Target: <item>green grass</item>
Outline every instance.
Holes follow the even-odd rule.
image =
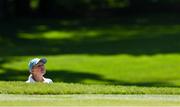
[[[179,106],[180,104],[180,100],[179,102],[180,96],[174,95],[85,95],[87,94],[83,95],[11,95],[1,94],[0,97],[0,106],[52,106],[50,107],[55,106]]]
[[[139,15],[135,16],[131,15],[117,18],[101,19],[92,18],[86,19],[32,19],[26,19],[2,21],[0,23],[0,96],[0,106],[41,106],[78,105],[107,106],[132,105],[153,106],[157,105],[162,106],[167,105],[171,106],[180,105],[179,99],[180,89],[180,77],[179,73],[180,69],[180,35],[180,27],[179,16],[175,14],[148,14],[146,15]],[[27,65],[29,60],[35,57],[45,57],[49,60],[46,65],[47,71],[46,77],[50,78],[55,82],[52,84],[43,84],[39,83],[35,84],[29,84],[25,83],[29,75]],[[172,95],[170,96],[152,97],[151,94]],[[134,98],[127,96],[123,97],[116,94],[126,95],[135,94]],[[150,95],[146,97],[140,96],[143,94]],[[107,94],[111,97],[103,96],[102,94]],[[96,94],[101,94],[100,97]],[[73,94],[72,96],[68,94]]]
[[[22,82],[0,82],[0,94],[34,94],[32,95],[39,94],[44,95],[51,94],[55,95],[60,94],[162,94],[166,95],[170,94],[175,95],[180,94],[180,89],[178,88],[160,87],[146,87],[130,86],[112,85],[106,85],[98,84],[100,85],[86,84],[81,84],[67,83],[63,83],[45,84],[41,83],[33,84],[29,84]]]
[[[123,55],[112,55],[108,56],[92,55],[66,55],[46,56],[48,63],[46,64],[47,72],[45,76],[51,78],[55,82],[81,83],[100,84],[113,84],[131,86],[159,86],[180,87],[180,78],[179,74],[180,68],[179,64],[180,62],[180,58],[179,54],[159,54],[151,56],[143,55],[139,56],[135,56],[122,54]],[[18,56],[20,57],[13,57],[13,60],[11,60],[2,64],[1,67],[0,80],[10,80],[15,81],[13,80],[23,81],[27,80],[29,73],[28,75],[27,63],[31,57]],[[39,57],[38,55],[34,57]]]
[[[153,14],[151,15],[123,16],[119,18],[99,19],[95,19],[91,18],[87,19],[42,19],[33,19],[10,20],[1,22],[0,28],[0,80],[5,81],[25,81],[29,75],[28,72],[27,65],[29,60],[35,57],[45,57],[49,60],[47,64],[46,63],[47,73],[45,76],[50,78],[55,82],[79,83],[88,84],[105,84],[116,85],[131,86],[154,87],[180,87],[180,77],[179,73],[180,69],[179,62],[180,64],[180,35],[180,26],[179,17],[175,14]]]

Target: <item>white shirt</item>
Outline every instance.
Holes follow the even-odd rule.
[[[32,77],[32,75],[31,75],[27,78],[29,79],[25,82],[28,83],[35,83],[36,82]],[[48,78],[44,78],[43,76],[43,81],[44,79],[43,83],[52,83],[54,82],[50,79]]]

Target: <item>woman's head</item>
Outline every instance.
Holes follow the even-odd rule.
[[[29,70],[31,74],[44,75],[46,72],[45,65],[44,64],[48,61],[44,58],[40,58],[42,59],[36,58],[35,58],[31,60],[28,65],[29,65]]]
[[[36,75],[44,75],[46,72],[45,66],[43,62],[39,62],[39,63],[33,66],[31,72],[31,74]]]

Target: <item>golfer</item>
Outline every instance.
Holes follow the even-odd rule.
[[[46,72],[45,65],[47,61],[46,58],[40,58],[42,59],[36,58],[35,58],[31,60],[30,61],[28,65],[30,74],[28,80],[27,79],[26,83],[33,83],[37,82],[48,83],[52,83],[54,82],[50,79],[43,77],[43,76]]]

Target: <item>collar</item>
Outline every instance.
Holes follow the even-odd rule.
[[[29,79],[30,82],[37,82],[32,78],[32,74],[30,74]],[[45,78],[43,76],[43,81],[44,79],[43,84],[45,82]]]

